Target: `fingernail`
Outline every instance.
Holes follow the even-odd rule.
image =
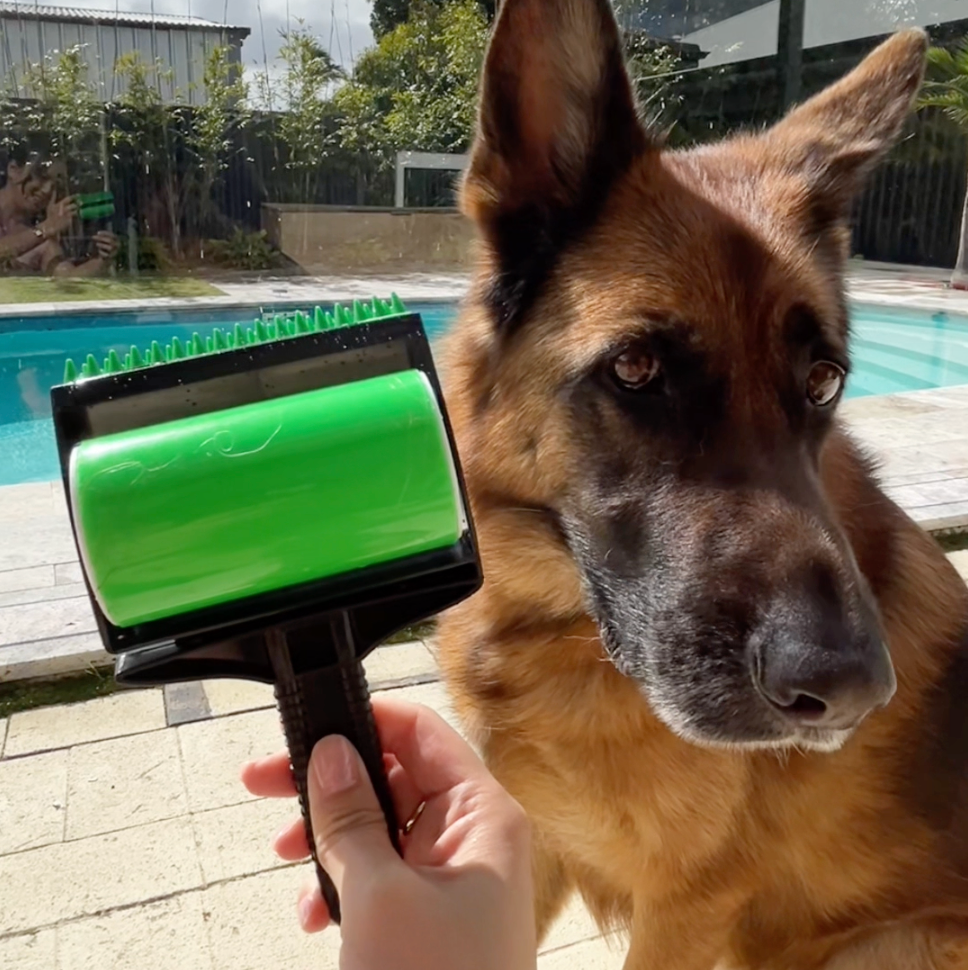
[[[309,925],[312,915],[312,899],[311,895],[306,895],[299,900],[298,907],[299,921],[304,928]]]
[[[313,759],[317,782],[326,794],[336,794],[354,787],[360,780],[358,755],[348,741],[340,736],[333,736],[319,742]]]

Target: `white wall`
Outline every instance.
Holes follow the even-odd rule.
[[[907,26],[930,26],[954,20],[968,19],[968,0],[805,0],[804,47],[809,48],[889,33]],[[681,40],[698,46],[709,55],[699,63],[704,68],[776,54],[779,16],[779,0],[770,2],[687,35]]]

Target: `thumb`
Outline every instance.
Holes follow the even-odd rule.
[[[400,860],[389,839],[386,820],[360,756],[348,740],[341,736],[328,736],[317,743],[310,759],[308,781],[311,824],[319,862],[332,879],[340,896],[344,896],[344,885],[362,876],[370,878],[378,868],[398,864]]]

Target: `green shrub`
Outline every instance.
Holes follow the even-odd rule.
[[[248,232],[241,228],[236,228],[231,236],[225,240],[210,240],[208,246],[216,262],[229,268],[250,271],[260,271],[275,268],[280,264],[280,255],[268,240],[267,234],[264,230],[256,232]]]

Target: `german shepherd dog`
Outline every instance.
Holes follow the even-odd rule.
[[[485,59],[477,137],[461,191],[463,208],[480,230],[479,266],[443,362],[447,397],[475,516],[486,578],[481,591],[442,620],[439,636],[441,666],[455,706],[495,774],[532,819],[539,936],[577,890],[600,925],[629,931],[628,970],[951,970],[968,967],[968,592],[936,543],[891,502],[835,416],[849,366],[844,272],[851,204],[866,174],[899,137],[923,78],[927,40],[920,30],[895,34],[836,84],[791,111],[776,126],[696,149],[668,152],[639,117],[608,0],[504,0]]]

